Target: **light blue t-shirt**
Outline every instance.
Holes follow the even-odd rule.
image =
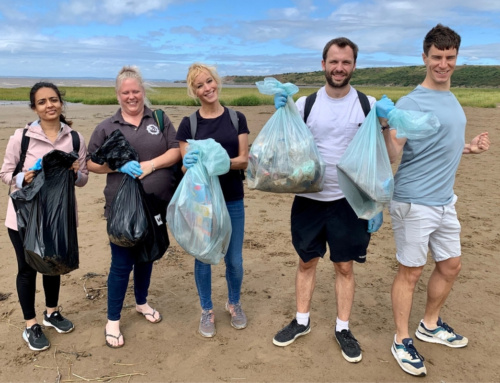
[[[399,100],[395,106],[401,109],[435,113],[441,125],[437,133],[426,138],[415,140],[408,139],[403,149],[403,156],[395,176],[395,187],[393,199],[400,202],[413,203],[430,206],[441,206],[452,202],[454,194],[453,188],[457,169],[461,158],[465,143],[466,116],[460,104],[452,92],[432,90],[419,85],[410,93]]]

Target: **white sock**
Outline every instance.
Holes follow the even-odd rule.
[[[344,321],[340,320],[337,316],[336,323],[336,332],[339,332],[343,330],[349,330],[349,321]]]
[[[310,316],[309,312],[305,313],[296,312],[296,319],[298,324],[305,326],[307,326],[309,322],[309,316]]]

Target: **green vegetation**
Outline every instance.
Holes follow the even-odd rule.
[[[425,76],[426,71],[425,66],[420,66],[387,67],[367,68],[358,68],[354,73],[351,82],[352,85],[357,86],[363,85],[368,86],[388,86],[413,87],[422,82]],[[492,88],[496,88],[500,87],[500,66],[474,66],[464,65],[462,66],[457,66],[453,75],[452,81],[453,87],[460,87],[479,88],[483,87]],[[273,77],[282,82],[290,82],[298,85],[321,86],[325,82],[323,70],[314,72],[300,73],[289,73],[272,75],[266,77]],[[263,79],[263,76],[230,76],[225,78],[226,82],[236,84],[252,84]]]
[[[452,81],[453,86],[452,91],[463,106],[494,108],[500,104],[500,66],[459,66],[455,71]],[[385,94],[395,102],[401,97],[409,92],[422,81],[425,75],[425,67],[421,66],[410,67],[357,69],[354,73],[351,83],[359,90],[378,99]],[[260,94],[257,88],[242,85],[253,85],[258,81],[263,80],[264,76],[239,76],[224,78],[224,82],[230,85],[223,87],[220,97],[222,105],[242,106],[273,105],[273,97]],[[65,94],[65,100],[69,102],[96,105],[118,105],[113,87],[60,87]],[[195,106],[199,103],[188,96],[184,84],[177,87],[155,87],[148,90],[147,95],[153,105],[176,105]],[[323,85],[325,81],[323,72],[311,72],[307,73],[290,73],[272,76],[284,83],[289,82],[299,85],[300,91],[292,98],[297,99],[302,96],[307,96]],[[0,88],[0,100],[27,101],[29,96],[29,88]]]

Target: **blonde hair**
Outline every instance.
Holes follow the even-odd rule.
[[[115,85],[115,91],[118,93],[123,81],[129,78],[135,79],[143,90],[144,94],[144,104],[149,107],[152,105],[146,95],[146,91],[149,87],[143,80],[142,76],[138,67],[136,66],[123,66],[119,72],[116,78]]]
[[[200,73],[205,72],[209,74],[213,78],[217,85],[219,93],[222,87],[221,79],[217,72],[215,67],[211,66],[201,63],[194,63],[189,67],[186,80],[187,84],[187,92],[188,96],[195,99],[197,98],[196,93],[196,88],[194,83],[196,78]]]

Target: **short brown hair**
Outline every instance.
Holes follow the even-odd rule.
[[[356,62],[358,53],[358,46],[353,42],[347,38],[343,37],[339,37],[331,40],[326,44],[323,50],[323,61],[326,61],[327,56],[328,52],[332,45],[336,45],[340,47],[340,48],[344,48],[347,46],[351,47],[353,51],[354,58],[354,62]]]
[[[433,45],[439,50],[443,50],[456,48],[458,54],[459,49],[461,41],[461,37],[455,31],[448,27],[441,24],[438,24],[428,32],[424,39],[423,46],[423,50],[425,55],[427,56],[430,49]]]

